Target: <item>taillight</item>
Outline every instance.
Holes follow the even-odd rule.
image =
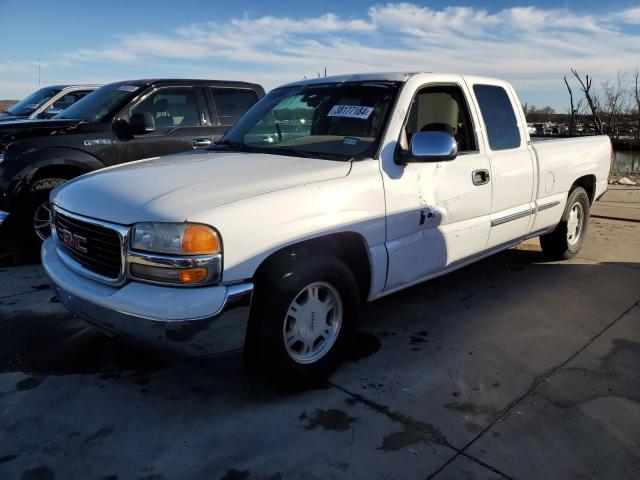
[[[614,149],[612,141],[610,140],[611,157],[610,158],[610,171],[613,167],[613,165],[615,158]]]

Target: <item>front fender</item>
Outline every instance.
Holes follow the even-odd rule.
[[[259,195],[217,207],[192,216],[187,220],[209,224],[220,231],[223,244],[224,282],[235,282],[252,278],[262,262],[272,254],[289,246],[328,235],[343,233],[357,233],[363,238],[371,256],[380,248],[384,248],[385,234],[385,211],[382,181],[377,160],[354,162],[351,173],[346,177],[309,184]]]

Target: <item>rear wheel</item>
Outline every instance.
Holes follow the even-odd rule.
[[[575,256],[579,251],[584,241],[590,214],[590,204],[588,196],[585,190],[581,187],[576,187],[570,192],[565,209],[561,220],[553,232],[540,236],[540,242],[543,252],[551,258],[556,259],[569,259]]]
[[[252,348],[260,365],[265,367],[284,384],[296,386],[310,386],[329,376],[341,363],[354,337],[359,309],[359,292],[354,276],[346,264],[337,257],[319,254],[297,259],[294,263],[282,262],[274,263],[256,282],[256,291],[252,308],[252,327],[256,335],[248,348]]]

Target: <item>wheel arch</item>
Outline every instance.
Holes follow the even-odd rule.
[[[268,271],[270,266],[277,262],[294,262],[300,257],[314,253],[319,253],[335,255],[347,264],[354,276],[358,285],[361,299],[366,299],[369,295],[372,279],[372,267],[367,242],[361,233],[350,231],[344,231],[323,235],[284,246],[268,255],[258,266],[253,277],[258,281]]]
[[[19,194],[26,190],[32,182],[46,178],[64,178],[71,179],[81,175],[108,166],[94,156],[82,151],[68,148],[35,149],[21,156],[20,162],[28,165],[15,175],[12,189],[14,194]]]
[[[580,187],[584,188],[587,193],[589,200],[590,205],[592,205],[595,199],[596,185],[596,175],[591,174],[580,177],[574,181],[569,191],[570,192],[576,187]]]

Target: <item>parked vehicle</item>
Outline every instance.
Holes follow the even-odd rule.
[[[100,87],[100,85],[55,85],[42,88],[12,106],[5,111],[0,113],[0,122],[30,119],[44,119],[51,118],[58,114],[82,98]]]
[[[273,90],[239,121],[212,150],[140,162],[89,174],[52,192],[54,235],[43,244],[42,262],[64,305],[102,330],[155,348],[193,355],[221,354],[244,347],[285,380],[302,383],[328,375],[339,365],[353,338],[361,300],[370,301],[454,270],[531,237],[540,236],[543,251],[557,260],[576,255],[584,240],[592,202],[605,192],[612,150],[608,137],[573,138],[531,143],[518,97],[509,83],[495,79],[449,74],[397,74],[357,74],[297,82]]]
[[[48,200],[50,191],[68,180],[97,169],[135,160],[210,147],[244,113],[264,95],[263,87],[251,83],[201,80],[137,80],[109,84],[90,94],[50,120],[42,121],[8,122],[0,125],[0,223],[11,220],[13,232],[19,236],[24,247],[39,246],[42,239],[49,235],[49,215]]]

